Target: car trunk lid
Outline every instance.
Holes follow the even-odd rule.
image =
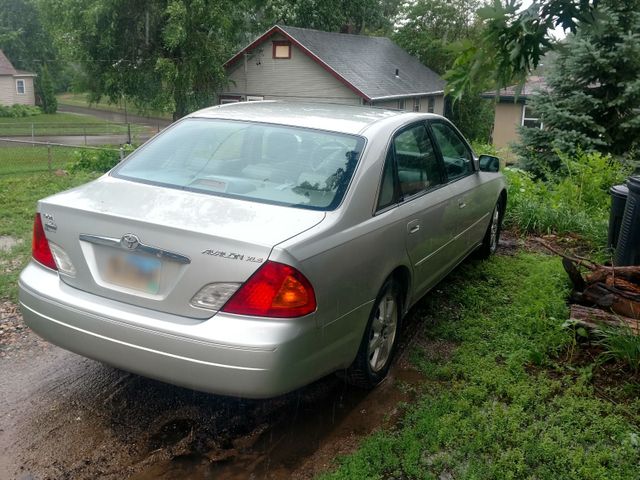
[[[74,276],[60,274],[62,281],[72,286],[101,296],[152,309],[189,317],[209,318],[214,312],[190,305],[190,300],[204,286],[211,283],[243,283],[266,261],[273,246],[314,226],[323,220],[324,212],[259,203],[133,182],[105,176],[96,181],[40,201],[38,209],[43,218],[47,238],[66,252],[77,271]]]

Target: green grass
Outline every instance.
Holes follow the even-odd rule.
[[[20,173],[37,172],[48,171],[49,165],[48,148],[44,147],[0,147],[0,177]],[[51,152],[51,167],[53,170],[60,169],[64,169],[73,158],[74,148],[52,147]]]
[[[81,174],[60,177],[44,173],[17,175],[4,177],[0,176],[0,205],[2,205],[2,215],[0,219],[0,236],[10,236],[21,242],[8,252],[0,251],[0,300],[8,300],[17,301],[17,277],[20,271],[30,258],[31,238],[33,223],[37,200],[66,189],[85,183],[97,175]]]
[[[445,293],[430,295],[426,307],[438,317],[438,324],[424,326],[424,334],[428,339],[451,342],[457,346],[450,359],[428,360],[428,352],[417,348],[412,353],[413,361],[426,376],[424,392],[416,403],[406,407],[406,416],[395,430],[379,432],[368,438],[354,454],[341,459],[337,471],[324,475],[322,479],[433,479],[444,478],[467,479],[638,479],[640,459],[640,442],[638,424],[640,416],[639,386],[626,402],[609,402],[595,395],[590,374],[592,366],[579,368],[560,362],[557,355],[573,343],[573,337],[560,327],[568,315],[566,300],[568,289],[566,277],[557,258],[522,253],[514,257],[496,257],[488,262],[466,264],[437,290]]]
[[[15,136],[31,136],[33,124],[34,135],[55,135],[114,134],[123,134],[127,132],[127,125],[109,122],[90,115],[81,115],[69,113],[56,113],[54,114],[42,114],[33,116],[16,118],[0,118],[0,137]],[[131,124],[132,133],[137,133],[145,131],[147,127]]]
[[[104,100],[99,102],[90,103],[87,99],[87,95],[83,93],[65,93],[57,96],[58,103],[61,105],[66,105],[82,107],[115,112],[124,113],[124,107],[122,103],[116,104],[110,103]],[[157,111],[144,111],[139,109],[133,105],[127,104],[127,110],[130,114],[142,116],[147,116],[172,120],[172,116],[170,113]]]

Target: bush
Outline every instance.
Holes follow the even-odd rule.
[[[556,233],[560,234],[575,233],[583,237],[595,246],[603,246],[606,240],[606,236],[610,203],[608,190],[613,185],[622,182],[630,172],[629,168],[600,153],[578,153],[574,158],[561,156],[566,176],[550,174],[546,181],[535,179],[531,173],[515,168],[505,168],[504,172],[508,185],[508,206],[505,219],[507,224],[523,233],[543,234]]]
[[[98,150],[100,149],[78,149],[73,152],[74,161],[67,168],[73,173],[82,171],[87,172],[99,172],[103,173],[109,171],[120,162],[120,152],[116,150],[110,149]],[[124,154],[128,155],[134,148],[124,145]]]
[[[42,112],[40,108],[34,106],[28,105],[16,104],[12,106],[6,106],[0,105],[0,117],[5,118],[14,118],[27,117],[31,116],[40,115]]]

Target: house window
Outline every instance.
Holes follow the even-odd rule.
[[[229,95],[225,96],[220,96],[219,98],[219,102],[222,106],[224,104],[237,103],[241,101],[241,96],[236,96]]]
[[[291,43],[287,41],[273,41],[273,59],[291,59]]]
[[[529,106],[525,105],[523,107],[522,121],[521,124],[524,127],[536,128],[543,129],[543,124],[537,113]]]
[[[405,99],[399,99],[397,102],[397,108],[401,110],[404,110],[405,108]]]
[[[433,97],[428,97],[427,112],[430,113],[434,113],[435,111],[435,98]]]
[[[413,111],[418,112],[420,111],[420,99],[419,97],[415,97],[413,103]]]
[[[16,81],[16,88],[17,94],[21,95],[25,94],[25,81],[21,79],[17,80]]]

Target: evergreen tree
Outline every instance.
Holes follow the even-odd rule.
[[[49,71],[45,64],[41,69],[37,79],[36,80],[36,91],[40,104],[44,113],[55,113],[58,106],[53,84]]]
[[[521,142],[516,148],[524,167],[538,174],[561,167],[558,153],[571,155],[579,151],[597,151],[611,154],[617,157],[629,156],[640,143],[640,25],[640,0],[625,2],[608,2],[601,4],[596,21],[588,25],[583,25],[577,34],[568,38],[557,59],[546,78],[548,90],[534,95],[530,105],[543,122],[543,129],[522,127],[520,131]]]

